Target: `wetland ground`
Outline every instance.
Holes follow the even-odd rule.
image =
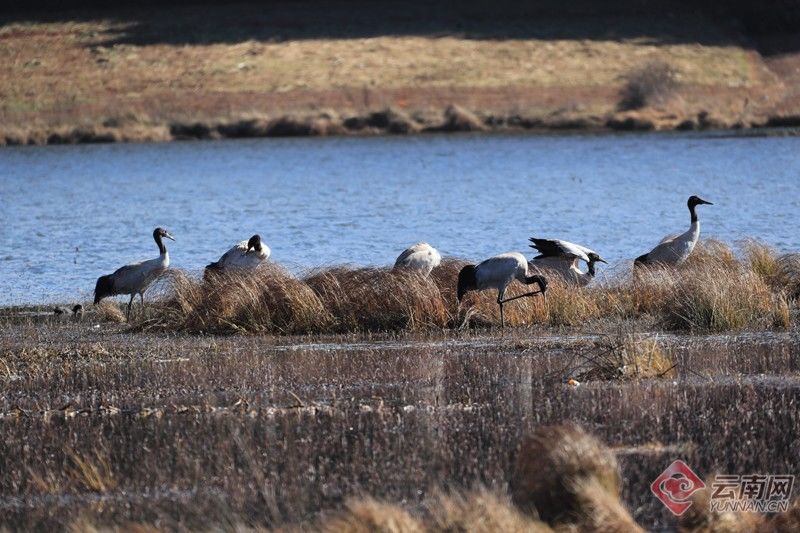
[[[528,327],[500,330],[292,337],[214,336],[133,332],[126,326],[85,318],[11,317],[7,313],[0,321],[0,427],[0,523],[12,529],[61,529],[81,524],[108,525],[147,524],[160,528],[230,528],[237,524],[265,527],[286,526],[320,519],[352,497],[366,495],[399,504],[412,511],[438,490],[464,490],[480,487],[505,494],[516,450],[524,435],[540,425],[576,421],[611,447],[622,466],[624,501],[636,521],[646,529],[674,529],[676,521],[649,492],[649,484],[673,459],[682,458],[700,473],[797,473],[800,441],[800,339],[796,331],[694,336],[632,332],[561,334]],[[625,369],[624,351],[659,355],[672,363],[663,374],[645,378]],[[616,370],[606,362],[617,353],[623,366]],[[578,378],[580,386],[567,385],[569,378]]]

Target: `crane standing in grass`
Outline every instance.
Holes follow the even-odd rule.
[[[213,271],[219,272],[229,270],[253,270],[261,263],[269,258],[271,251],[269,247],[263,243],[259,234],[255,234],[247,241],[242,241],[236,244],[221,256],[219,260],[206,266],[206,273]]]
[[[691,217],[691,224],[689,230],[677,236],[671,235],[666,237],[654,248],[649,252],[636,258],[634,263],[635,267],[658,264],[663,265],[677,266],[684,262],[691,254],[699,238],[700,232],[700,224],[695,210],[697,205],[714,205],[694,195],[689,198],[687,203]]]
[[[559,277],[565,282],[585,286],[596,276],[595,266],[596,262],[608,263],[594,251],[585,247],[563,240],[557,240],[530,238],[532,248],[536,249],[540,253],[528,263],[530,268],[542,271],[551,272]],[[589,270],[585,273],[577,266],[581,260],[586,262]]]
[[[420,242],[404,250],[398,257],[394,265],[394,269],[409,269],[416,270],[427,276],[436,267],[441,263],[441,256],[439,252],[429,244],[424,242]]]
[[[142,306],[144,306],[143,294],[151,283],[169,267],[169,253],[161,238],[165,238],[175,241],[174,237],[165,229],[158,227],[153,232],[153,237],[159,249],[159,257],[157,258],[136,263],[129,264],[118,269],[112,274],[99,277],[96,283],[95,291],[94,304],[98,304],[104,297],[119,295],[130,295],[126,316],[129,320],[133,300],[136,294],[140,295]]]
[[[498,293],[497,302],[500,308],[501,326],[504,327],[504,304],[517,299],[538,294],[545,294],[547,286],[547,280],[541,275],[529,275],[528,262],[522,254],[517,252],[509,252],[489,258],[476,265],[468,265],[463,267],[459,273],[457,291],[457,297],[459,304],[467,291],[474,290],[496,289]],[[516,279],[525,285],[535,284],[539,285],[539,290],[530,292],[505,299],[505,292],[510,283]]]

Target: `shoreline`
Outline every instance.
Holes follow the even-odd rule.
[[[450,105],[440,113],[410,113],[394,107],[358,114],[337,113],[326,111],[315,114],[286,114],[275,117],[259,116],[223,119],[176,121],[160,124],[142,124],[135,120],[127,121],[106,120],[98,124],[34,128],[29,131],[11,128],[0,132],[0,146],[113,143],[120,142],[167,142],[187,140],[206,140],[295,137],[371,137],[375,136],[456,133],[474,133],[497,134],[511,133],[554,134],[564,133],[677,132],[766,132],[770,135],[800,135],[800,115],[775,115],[747,120],[719,117],[702,110],[695,114],[680,114],[650,110],[599,114],[552,113],[548,115],[525,115],[517,113],[476,113],[457,105]]]

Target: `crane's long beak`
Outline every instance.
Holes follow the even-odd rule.
[[[608,264],[608,262],[601,258],[598,258],[597,261],[600,262],[605,263],[603,264]]]
[[[715,205],[712,202],[706,201],[702,199],[700,199],[700,204],[713,205]]]
[[[165,233],[164,237],[165,237],[171,240],[175,241],[175,239],[170,233],[166,232]]]

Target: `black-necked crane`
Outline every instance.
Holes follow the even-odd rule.
[[[580,286],[586,286],[596,276],[595,263],[599,262],[608,263],[595,252],[583,246],[562,240],[530,238],[532,248],[536,249],[540,253],[529,262],[529,266],[536,270],[554,274],[562,279],[565,283],[576,284]],[[579,267],[579,261],[587,262],[588,272],[583,272]]]
[[[254,234],[249,240],[240,242],[236,244],[221,256],[219,260],[206,266],[207,271],[244,270],[252,270],[270,257],[271,251],[269,247],[263,243],[259,234]]]
[[[699,238],[700,232],[700,224],[695,210],[697,205],[714,205],[693,194],[687,202],[691,217],[691,224],[689,230],[677,236],[671,235],[666,237],[654,248],[649,252],[636,258],[634,264],[635,266],[656,264],[669,265],[678,265],[686,261],[692,252]]]
[[[509,252],[492,257],[483,261],[476,265],[468,265],[462,268],[458,276],[457,298],[460,303],[465,293],[471,290],[497,289],[498,293],[497,302],[500,308],[501,326],[504,327],[504,303],[524,297],[533,296],[537,294],[545,294],[547,286],[547,280],[542,275],[529,275],[528,262],[522,254],[517,252]],[[515,279],[524,284],[530,285],[535,283],[539,286],[539,290],[526,293],[508,298],[504,298],[507,287]]]
[[[165,229],[158,227],[153,232],[153,237],[159,249],[159,257],[153,259],[126,265],[118,269],[113,274],[101,276],[96,282],[94,304],[99,303],[104,297],[120,295],[130,295],[126,316],[129,320],[132,303],[136,294],[140,295],[142,306],[144,306],[143,294],[153,281],[169,267],[169,255],[162,239],[166,238],[175,241],[174,237]]]
[[[407,269],[416,270],[427,276],[436,267],[441,263],[441,256],[439,252],[429,244],[424,242],[420,242],[404,250],[398,257],[395,262],[394,269]]]

